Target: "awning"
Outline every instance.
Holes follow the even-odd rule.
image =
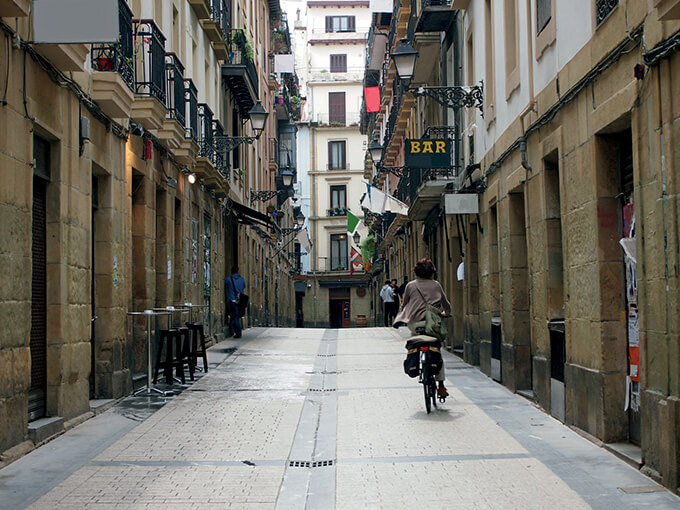
[[[229,206],[239,222],[246,225],[253,225],[258,224],[268,228],[272,228],[278,231],[280,230],[278,226],[271,217],[258,211],[230,199],[229,202]]]

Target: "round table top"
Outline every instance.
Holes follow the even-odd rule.
[[[143,310],[145,311],[128,312],[127,315],[170,315],[170,311],[163,311],[147,310]]]
[[[178,308],[183,307],[189,307],[194,308],[203,307],[207,307],[210,305],[206,304],[201,304],[203,305],[189,303],[185,303],[181,305],[177,305]]]
[[[179,312],[182,313],[189,313],[189,309],[185,307],[166,307],[164,308],[154,308],[151,310],[158,311],[163,311],[171,313]]]

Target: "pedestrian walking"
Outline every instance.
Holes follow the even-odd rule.
[[[239,274],[239,270],[237,266],[232,266],[231,273],[225,280],[227,303],[227,309],[234,338],[241,338],[242,334],[241,318],[243,314],[241,312],[244,307],[240,306],[241,296],[245,295],[245,279]]]
[[[428,305],[432,305],[442,311],[442,316],[451,316],[451,305],[445,294],[443,289],[439,282],[433,278],[437,268],[429,258],[422,258],[414,267],[415,279],[407,284],[405,288],[401,310],[394,320],[393,326],[397,327],[402,324],[406,324],[413,335],[423,334],[425,329],[425,315]],[[443,397],[448,396],[448,392],[444,385],[445,375],[444,366],[437,375],[438,387],[437,393]]]
[[[380,292],[380,296],[383,301],[384,307],[384,323],[385,327],[389,327],[392,322],[392,318],[397,314],[394,310],[394,291],[391,285],[391,281],[386,279],[385,283]]]

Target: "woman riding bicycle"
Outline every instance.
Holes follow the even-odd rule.
[[[416,276],[415,280],[408,283],[405,288],[400,311],[392,324],[394,328],[398,327],[402,324],[406,324],[413,335],[420,335],[424,334],[425,323],[424,319],[427,305],[432,305],[443,311],[441,316],[447,316],[451,314],[451,306],[439,282],[433,279],[437,268],[429,258],[423,258],[417,262],[413,269]],[[444,385],[445,374],[443,365],[436,378],[438,383],[437,394],[442,397],[448,397],[448,392]]]

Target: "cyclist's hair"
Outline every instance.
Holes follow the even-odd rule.
[[[422,259],[417,262],[413,269],[416,276],[423,278],[429,278],[433,276],[436,272],[436,268],[432,260],[426,257]]]

